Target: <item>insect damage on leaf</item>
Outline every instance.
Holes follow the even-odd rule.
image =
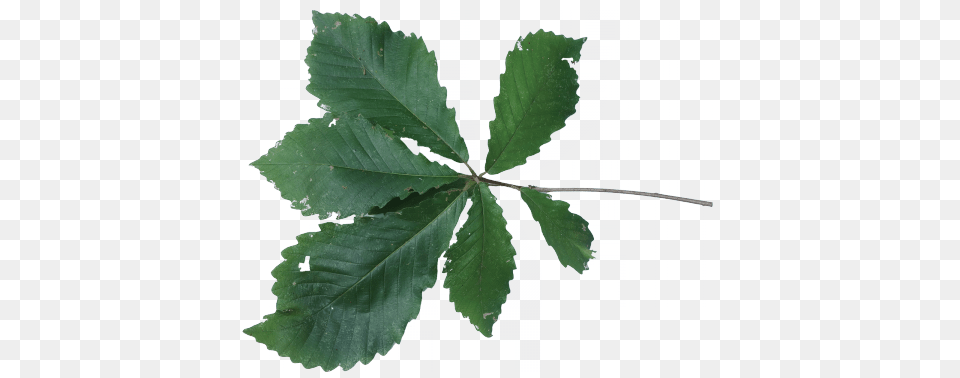
[[[303,263],[298,264],[302,272],[304,271],[308,271],[310,270],[309,261],[310,257],[309,256],[305,256],[305,259]]]

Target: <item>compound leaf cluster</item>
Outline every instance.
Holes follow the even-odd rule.
[[[276,311],[265,316],[265,321],[243,330],[259,342],[307,368],[347,369],[386,353],[401,340],[407,324],[419,314],[423,291],[435,285],[441,256],[451,303],[485,337],[491,337],[514,276],[516,254],[503,212],[489,186],[475,175],[468,177],[408,149],[400,138],[408,138],[439,155],[464,164],[470,157],[451,108],[446,107],[446,89],[438,84],[436,57],[420,37],[392,31],[386,23],[354,15],[313,12],[314,36],[305,56],[311,78],[307,90],[317,98],[326,115],[297,126],[253,164],[302,215],[355,217],[353,224],[323,223],[319,231],[298,235],[296,244],[280,252],[284,260],[273,270]],[[523,164],[562,127],[577,105],[577,73],[570,63],[578,61],[585,38],[573,39],[541,30],[523,37],[506,57],[506,70],[500,77],[500,94],[493,99],[496,117],[491,123],[485,171],[493,175]],[[594,253],[589,249],[593,238],[584,219],[568,210],[570,205],[530,188],[521,188],[521,195],[561,263],[582,273]],[[454,230],[469,200],[467,220],[451,246]]]

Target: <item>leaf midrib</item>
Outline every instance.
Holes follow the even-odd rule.
[[[482,227],[480,261],[480,265],[478,271],[478,294],[480,305],[480,313],[483,314],[486,308],[483,306],[482,283],[483,263],[483,259],[486,252],[485,244],[486,238],[487,224],[485,215],[484,196],[482,188],[478,186],[476,190],[479,197]]]
[[[415,117],[418,121],[432,132],[458,157],[463,161],[465,160],[436,130],[420,118],[418,114],[414,113],[406,104],[398,99],[396,95],[385,87],[377,75],[372,74],[373,70],[368,70],[363,62],[354,55],[352,50],[345,46],[340,33],[333,33],[341,48],[348,52],[359,64],[364,71],[365,72],[371,72],[370,76],[376,80],[383,90],[392,96],[396,102],[402,105],[407,112]],[[386,54],[384,50],[384,59]],[[397,33],[390,33],[391,35]],[[446,105],[444,102],[444,108]],[[377,26],[379,29],[379,24]]]
[[[257,163],[258,166],[275,165],[277,166],[284,165],[313,166],[331,166],[335,168],[347,169],[371,173],[375,173],[387,175],[418,177],[445,178],[454,177],[459,177],[459,174],[449,175],[439,175],[417,174],[411,174],[377,171],[331,164],[319,163]]]

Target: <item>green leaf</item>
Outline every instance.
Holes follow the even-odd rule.
[[[549,32],[541,30],[534,34],[529,34],[506,56],[506,70],[500,77],[500,94],[493,99],[496,117],[489,125],[491,136],[488,142],[489,151],[486,160],[486,172],[496,174],[526,163],[527,158],[539,152],[541,146],[550,141],[550,135],[565,126],[565,119],[574,114],[579,97],[576,93],[579,86],[575,69],[564,58],[569,58],[574,62],[579,61],[581,48],[586,38],[576,40]]]
[[[422,194],[414,193],[404,198],[397,197],[381,207],[375,207],[366,213],[372,215],[401,211],[406,208],[419,206],[420,203],[433,197],[438,191],[450,191],[456,189],[464,189],[466,185],[472,185],[473,181],[460,179],[451,183],[435,187]]]
[[[595,251],[590,250],[590,245],[594,239],[588,228],[588,222],[580,216],[569,211],[569,204],[563,201],[551,199],[549,195],[527,188],[521,188],[521,197],[528,206],[534,218],[539,224],[546,241],[556,252],[560,261],[563,266],[569,266],[581,274],[588,269],[587,264]]]
[[[433,187],[458,180],[458,172],[430,160],[421,154],[414,155],[397,136],[359,117],[342,117],[332,126],[333,115],[328,113],[321,119],[310,119],[308,124],[299,124],[263,156],[251,164],[279,189],[282,197],[292,202],[292,207],[301,211],[304,216],[319,214],[324,218],[336,211],[340,219],[355,214],[362,214],[375,206],[381,206],[394,198],[403,198],[414,192],[422,193]]]
[[[431,198],[403,211],[355,218],[354,224],[321,224],[321,231],[299,235],[297,245],[286,248],[282,253],[284,260],[271,272],[277,280],[271,291],[277,296],[277,311],[264,317],[268,320],[243,330],[259,342],[309,369],[319,366],[328,371],[340,366],[346,371],[358,362],[369,363],[377,353],[384,355],[401,340],[407,324],[419,314],[423,291],[436,283],[439,256],[448,246],[468,195],[463,189],[437,193]],[[309,271],[301,271],[300,266],[309,255]]]
[[[435,153],[459,162],[466,162],[469,158],[465,142],[461,136],[455,118],[455,110],[446,106],[447,90],[439,85],[437,61],[434,52],[428,50],[422,38],[411,34],[406,37],[402,31],[394,33],[386,23],[378,23],[375,19],[336,13],[320,13],[313,11],[313,19],[316,32],[307,52],[306,60],[311,78],[306,90],[320,99],[319,105],[324,109],[340,114],[352,115],[359,114],[402,137],[410,138]]]
[[[516,268],[514,257],[516,252],[511,243],[512,236],[506,229],[507,222],[502,213],[502,208],[496,203],[496,199],[484,182],[472,188],[472,202],[465,225],[457,232],[457,240],[445,254],[446,260],[443,272],[447,274],[443,286],[450,289],[450,301],[455,304],[455,309],[469,319],[484,336],[491,337],[493,324],[501,313],[501,309],[510,290],[509,283],[513,278],[513,272]]]

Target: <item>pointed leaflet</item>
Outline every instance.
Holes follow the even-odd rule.
[[[369,363],[377,353],[384,355],[401,340],[407,324],[419,314],[423,291],[436,283],[438,258],[449,245],[455,227],[468,197],[462,189],[437,193],[430,199],[404,211],[356,218],[353,224],[322,223],[321,231],[299,235],[298,244],[287,248],[282,253],[284,260],[271,273],[278,279],[271,290],[277,297],[277,311],[264,317],[268,320],[243,330],[259,342],[309,369],[319,366],[328,371],[340,366],[346,371],[358,362]],[[309,256],[309,271],[301,271],[299,265],[305,261],[305,256]]]
[[[586,270],[588,261],[593,258],[594,251],[590,250],[590,245],[594,239],[592,234],[587,227],[588,222],[578,215],[570,212],[568,203],[558,200],[552,200],[549,195],[527,188],[521,188],[521,197],[528,206],[534,218],[539,224],[546,241],[556,252],[562,265],[571,267],[581,274]]]
[[[465,225],[457,232],[457,240],[445,254],[447,260],[443,270],[447,274],[443,286],[450,289],[450,301],[455,303],[455,309],[469,319],[484,336],[491,337],[493,324],[501,313],[501,306],[505,303],[507,295],[510,291],[509,284],[516,266],[514,260],[515,250],[511,244],[512,235],[506,229],[506,220],[503,216],[501,208],[485,183],[481,183],[472,189],[472,202]]]
[[[335,13],[319,13],[314,10],[313,17],[316,32],[307,51],[306,61],[311,77],[307,90],[320,99],[320,106],[332,112],[354,115],[359,114],[402,137],[411,138],[435,153],[459,162],[466,162],[469,156],[455,120],[455,110],[446,106],[447,90],[439,85],[435,52],[428,51],[423,39],[414,35],[406,36],[401,32],[394,33],[386,23],[379,23],[374,19]]]
[[[252,163],[269,180],[275,183],[283,198],[293,201],[292,207],[302,211],[303,215],[319,214],[325,218],[332,212],[338,212],[338,218],[364,213],[372,207],[383,205],[395,197],[403,198],[413,192],[422,193],[434,186],[445,184],[458,179],[458,173],[447,167],[430,161],[421,154],[414,155],[397,136],[359,117],[341,117],[334,126],[328,127],[334,117],[330,112],[321,119],[311,119],[308,124],[298,125],[264,156]]]
[[[550,135],[563,127],[566,119],[574,113],[579,97],[576,93],[579,86],[575,69],[564,58],[571,58],[573,63],[580,59],[580,50],[586,38],[576,40],[541,30],[534,34],[529,34],[519,42],[520,46],[509,52],[506,58],[506,70],[500,77],[500,93],[494,100],[496,118],[489,124],[491,136],[488,142],[489,151],[486,160],[486,172],[496,174],[526,163],[527,158],[539,152],[542,145],[550,141]]]

